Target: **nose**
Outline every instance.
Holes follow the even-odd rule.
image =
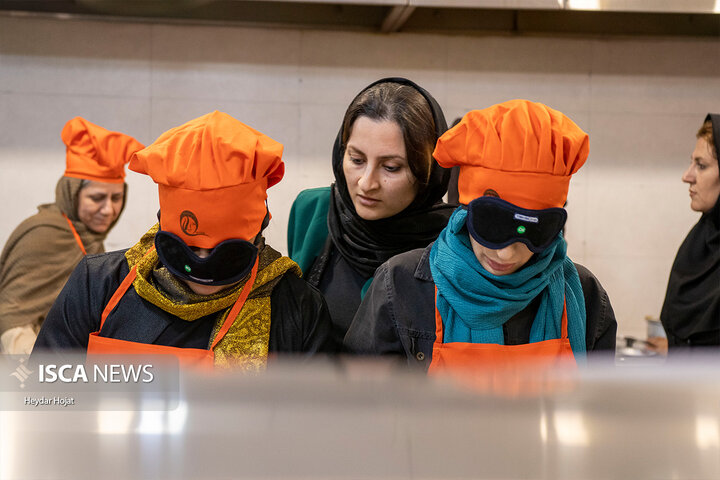
[[[682,177],[682,181],[686,183],[691,184],[695,183],[695,177],[694,170],[692,162],[690,165],[683,174]]]
[[[101,214],[108,216],[111,216],[113,213],[113,203],[111,198],[107,198],[103,203],[100,210]]]
[[[515,242],[501,249],[495,251],[497,256],[500,261],[505,261],[512,260],[516,253],[516,251],[519,245],[519,242]]]
[[[358,181],[358,185],[363,192],[368,192],[378,188],[379,182],[377,172],[375,167],[368,162],[360,177]]]

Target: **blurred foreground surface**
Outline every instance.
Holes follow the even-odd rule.
[[[9,411],[6,404],[0,412],[0,479],[332,479],[720,479],[720,357],[698,357],[659,364],[608,365],[582,370],[579,375],[531,381],[529,388],[493,393],[448,380],[430,379],[382,361],[353,359],[304,365],[275,363],[261,376],[223,375],[212,377],[186,373],[181,375],[179,401],[173,410],[83,411],[69,407],[58,411]]]

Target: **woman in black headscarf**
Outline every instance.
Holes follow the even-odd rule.
[[[718,164],[718,155],[720,151],[720,114],[708,114],[703,125],[697,134],[697,141],[690,165],[681,179],[689,185],[692,209],[702,213],[701,218],[689,233],[679,250],[671,271],[666,295],[661,314],[661,320],[667,334],[669,347],[720,345],[720,170]]]
[[[404,78],[385,78],[371,84],[358,94],[348,108],[334,145],[332,161],[335,183],[329,187],[305,190],[299,194],[291,209],[288,236],[289,256],[299,264],[308,282],[318,288],[325,296],[332,316],[335,340],[341,342],[377,267],[393,256],[406,251],[427,246],[445,226],[454,208],[441,202],[448,185],[449,171],[439,166],[431,156],[438,137],[448,129],[445,118],[435,99],[424,89]]]

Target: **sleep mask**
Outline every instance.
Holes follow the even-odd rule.
[[[539,210],[523,209],[499,198],[490,196],[483,196],[471,201],[468,205],[467,227],[472,238],[482,245],[492,249],[500,249],[516,242],[522,242],[534,253],[541,252],[553,242],[564,226],[567,216],[566,210],[559,208],[551,208]]]
[[[242,279],[251,271],[258,254],[258,248],[252,243],[244,240],[236,239],[225,240],[214,247],[210,252],[209,256],[201,258],[175,234],[164,231],[158,231],[155,237],[155,246],[160,260],[173,275],[182,279],[206,285],[212,285],[216,286],[232,284]]]

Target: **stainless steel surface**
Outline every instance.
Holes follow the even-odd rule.
[[[550,379],[542,389],[516,395],[493,395],[408,373],[384,363],[358,361],[300,367],[295,365],[277,366],[262,377],[184,377],[181,405],[173,411],[126,411],[0,412],[0,477],[4,480],[53,478],[58,479],[110,478],[115,479],[216,479],[237,478],[292,479],[450,479],[688,479],[720,478],[720,365],[717,358],[701,358],[694,361],[628,368],[589,368],[577,380]]]

